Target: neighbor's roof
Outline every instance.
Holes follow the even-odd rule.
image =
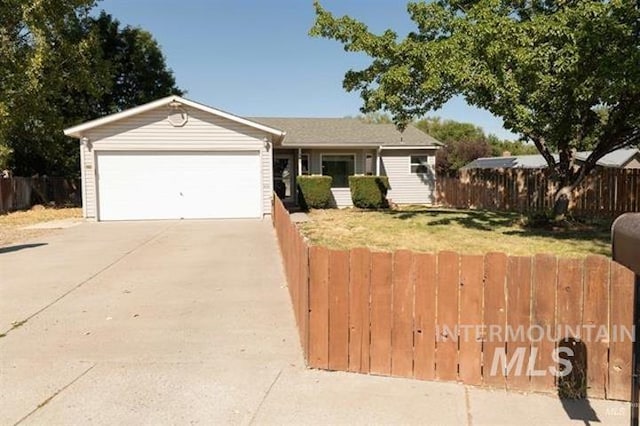
[[[505,168],[547,168],[547,163],[542,155],[526,155],[522,156],[490,157],[479,158],[464,166],[462,169],[482,169]],[[640,153],[639,149],[633,148],[627,148],[614,151],[602,157],[596,164],[603,167],[622,167],[632,158]],[[576,152],[576,158],[580,161],[585,161],[592,151]],[[559,156],[554,153],[554,157],[558,162]]]
[[[376,146],[410,147],[414,146],[421,147],[431,146],[437,147],[443,144],[410,124],[402,133],[397,130],[393,124],[380,124],[368,123],[356,118],[286,118],[264,117],[252,117],[251,120],[273,127],[283,129],[286,133],[282,146],[300,147],[323,146],[329,147],[346,146],[378,147]]]
[[[463,169],[512,168],[543,168],[548,166],[542,155],[524,155],[522,156],[487,157],[479,158],[464,166]]]
[[[227,112],[174,95],[173,95],[139,106],[71,127],[63,131],[65,135],[79,138],[83,136],[83,132],[101,126],[143,113],[148,111],[175,103],[187,106],[257,129],[276,136],[280,138],[284,137],[285,132],[281,130],[243,118]]]
[[[622,167],[635,156],[639,154],[640,150],[633,148],[623,148],[611,152],[602,157],[597,163],[599,165],[605,167]],[[591,150],[586,152],[578,152],[575,157],[584,162],[591,153]]]

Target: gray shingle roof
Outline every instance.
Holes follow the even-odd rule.
[[[548,166],[542,155],[524,155],[522,156],[488,157],[479,158],[464,166],[463,169],[512,168],[544,168]]]
[[[623,166],[636,155],[640,154],[640,150],[633,148],[626,148],[622,149],[619,149],[607,154],[600,159],[597,164],[604,167],[621,167]],[[586,152],[580,152],[576,153],[576,158],[584,162],[591,153],[591,150]]]
[[[408,126],[402,134],[391,124],[377,124],[367,123],[355,118],[287,118],[265,117],[251,117],[247,119],[285,131],[286,135],[282,145],[291,147],[318,146],[417,146],[442,146],[440,142],[413,126]]]
[[[547,164],[543,156],[539,155],[508,156],[510,157],[485,157],[476,159],[463,167],[462,169],[476,169],[499,168],[546,168]],[[634,156],[640,154],[639,150],[634,148],[618,149],[610,153],[601,158],[596,164],[603,167],[622,167]],[[576,152],[576,158],[580,161],[585,161],[592,151]],[[558,155],[554,153],[554,159],[558,160]]]

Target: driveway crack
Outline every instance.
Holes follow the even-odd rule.
[[[255,411],[248,424],[250,425],[254,424],[255,421],[265,401],[283,372],[284,368],[282,368],[278,373],[268,388],[259,404],[258,405]]]
[[[176,225],[176,223],[168,226],[125,253],[86,279],[77,284],[52,301],[41,308],[37,311],[21,321],[15,321],[9,329],[3,332],[0,332],[0,338],[4,338],[12,331],[22,326],[32,319],[63,299],[70,294],[95,278],[113,267],[130,255],[158,238],[164,233]]]
[[[40,403],[31,411],[17,421],[13,426],[16,426],[22,423],[39,410],[45,406],[50,402],[58,395],[67,389],[83,377],[93,369],[97,365],[93,363],[90,367],[85,370],[79,375],[74,379],[63,387],[59,389],[50,396]]]

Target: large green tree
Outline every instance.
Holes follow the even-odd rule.
[[[137,27],[127,26],[122,27],[119,21],[103,11],[99,16],[90,21],[88,37],[97,40],[99,47],[99,55],[96,66],[106,68],[107,77],[104,82],[104,88],[102,96],[94,98],[88,93],[89,97],[85,101],[89,107],[85,119],[94,118],[106,115],[152,101],[171,94],[182,95],[183,91],[177,87],[173,73],[168,67],[160,46],[149,32]]]
[[[449,175],[453,176],[461,167],[478,158],[492,155],[492,148],[482,128],[470,123],[459,122],[454,120],[443,120],[437,117],[428,117],[419,120],[414,123],[419,129],[432,136],[444,144],[444,146],[436,152],[436,171],[438,175]]]
[[[67,176],[77,174],[79,159],[77,142],[64,136],[62,131],[66,127],[128,108],[170,94],[181,94],[171,71],[167,66],[160,47],[149,33],[139,28],[123,27],[106,12],[94,17],[88,14],[94,2],[75,0],[51,1],[15,2],[13,9],[0,6],[1,17],[12,17],[14,23],[0,31],[10,42],[1,46],[5,55],[0,58],[0,63],[10,65],[0,70],[0,90],[7,95],[0,102],[0,144],[12,149],[10,166],[17,175],[45,174]],[[30,18],[35,13],[39,19]]]
[[[349,17],[336,18],[316,2],[316,21],[310,34],[338,40],[347,51],[365,53],[373,59],[371,65],[361,70],[351,70],[345,75],[344,86],[348,91],[359,91],[364,102],[362,112],[385,110],[391,113],[400,129],[413,118],[438,108],[454,96],[461,95],[471,104],[487,110],[503,119],[505,127],[533,143],[546,160],[558,184],[555,213],[559,217],[565,213],[573,190],[595,166],[597,161],[611,150],[636,144],[640,139],[640,7],[636,1],[626,0],[437,0],[433,2],[410,2],[407,9],[417,29],[401,39],[390,29],[379,35],[371,32],[366,25]],[[575,151],[592,148],[592,153],[584,163],[576,164]],[[553,155],[554,151],[560,155],[557,161]]]
[[[0,144],[12,149],[11,166],[18,166],[16,171],[31,173],[37,168],[40,173],[49,171],[42,169],[43,163],[49,162],[52,169],[64,166],[60,153],[67,151],[65,147],[51,144],[49,134],[62,128],[62,121],[56,105],[49,104],[49,100],[68,90],[82,90],[95,94],[99,93],[100,74],[90,66],[96,46],[92,39],[84,37],[89,11],[96,2],[92,0],[53,0],[41,1],[5,0],[0,5],[0,93]]]

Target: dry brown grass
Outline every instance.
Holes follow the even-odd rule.
[[[14,212],[0,215],[0,246],[8,245],[26,241],[55,231],[56,230],[32,229],[23,229],[24,227],[38,223],[71,218],[82,218],[82,208],[36,208],[31,210]]]
[[[367,247],[374,250],[389,251],[399,249],[407,249],[424,252],[436,252],[442,250],[452,250],[463,253],[477,254],[498,251],[513,255],[530,255],[538,253],[549,253],[564,257],[581,257],[591,254],[610,255],[609,223],[605,222],[575,225],[564,229],[531,229],[522,225],[522,217],[518,214],[481,211],[434,209],[415,207],[389,211],[361,211],[353,209],[335,210],[317,210],[310,213],[311,222],[301,224],[303,233],[314,243],[340,249]]]

